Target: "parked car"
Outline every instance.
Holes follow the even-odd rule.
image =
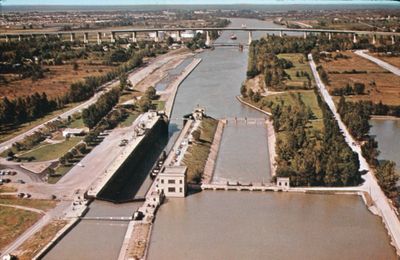
[[[18,182],[16,183],[25,184],[25,181],[21,179],[20,179],[16,181]]]

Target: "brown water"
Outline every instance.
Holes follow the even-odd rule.
[[[183,199],[171,199],[164,205],[159,210],[152,234],[148,260],[165,259],[232,259],[389,259],[396,259],[394,249],[390,246],[388,236],[379,218],[369,213],[358,196],[346,195],[311,195],[287,193],[263,193],[208,191],[195,194]]]
[[[224,130],[220,148],[217,159],[215,171],[212,182],[217,183],[225,183],[228,181],[250,182],[249,181],[258,183],[265,182],[269,182],[271,177],[270,172],[270,167],[268,151],[267,132],[265,124],[248,124],[240,123],[236,124],[232,123],[228,123]]]

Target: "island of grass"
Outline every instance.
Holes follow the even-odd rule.
[[[217,126],[219,121],[211,117],[204,117],[199,127],[199,129],[194,131],[193,135],[194,139],[192,144],[188,149],[183,159],[183,163],[187,166],[187,179],[189,183],[195,183],[199,184],[201,181],[207,159],[210,152],[210,148],[212,144]]]

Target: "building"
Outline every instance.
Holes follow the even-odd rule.
[[[78,136],[84,134],[84,130],[83,129],[73,128],[67,128],[62,131],[62,134],[65,139],[68,136]]]
[[[290,187],[290,181],[289,177],[277,177],[277,179],[276,183],[279,188],[282,188],[282,190],[287,191]]]
[[[168,166],[157,176],[157,189],[161,192],[163,192],[166,197],[185,197],[187,190],[187,166]]]

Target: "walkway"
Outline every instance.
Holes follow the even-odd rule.
[[[328,105],[334,116],[344,136],[347,143],[352,150],[358,154],[360,165],[360,171],[366,170],[368,172],[363,175],[364,183],[360,188],[364,191],[369,193],[376,206],[381,217],[392,239],[392,242],[396,249],[398,256],[400,253],[400,222],[393,208],[385,195],[381,189],[366,160],[362,155],[361,148],[355,141],[350,134],[337,111],[333,100],[320,78],[311,54],[308,55],[309,63],[318,87],[323,98]]]
[[[398,76],[400,76],[400,69],[386,62],[372,56],[367,54],[366,52],[368,52],[365,50],[358,50],[354,53],[375,63],[381,67],[389,71]]]
[[[22,206],[10,204],[0,204],[0,206],[6,207],[10,207],[23,210],[34,212],[40,214],[44,214],[46,213],[42,210],[34,208]]]

